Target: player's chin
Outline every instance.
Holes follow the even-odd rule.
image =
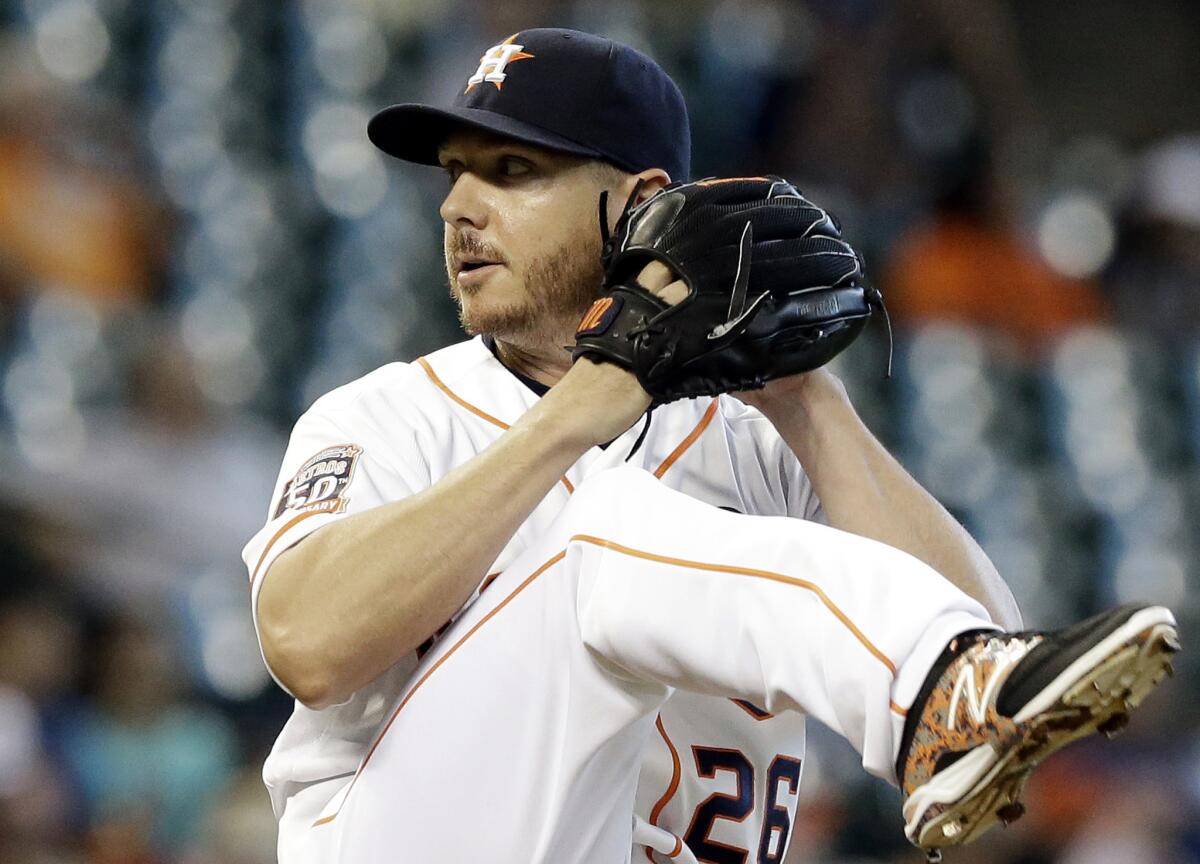
[[[535,315],[528,302],[522,298],[516,301],[506,301],[491,297],[485,298],[477,296],[460,298],[459,315],[461,326],[469,336],[490,335],[502,339],[509,338],[528,332],[535,323]]]

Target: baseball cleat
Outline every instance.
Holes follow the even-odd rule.
[[[936,664],[913,708],[919,711],[900,762],[906,837],[936,861],[941,848],[971,842],[999,822],[1008,825],[1024,813],[1020,795],[1031,770],[1046,757],[1070,743],[1098,731],[1112,738],[1128,724],[1129,714],[1171,671],[1170,658],[1179,648],[1174,617],[1167,608],[1156,606],[1124,606],[1059,631],[972,633],[948,647],[949,662]]]

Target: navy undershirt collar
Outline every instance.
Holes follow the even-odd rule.
[[[482,336],[483,342],[500,364],[523,384],[540,398],[548,392],[549,387],[507,366],[501,358],[494,337],[488,333]]]
[[[484,344],[500,364],[521,383],[540,398],[548,392],[550,387],[527,376],[507,366],[501,358],[494,337],[488,333],[481,337]],[[643,436],[648,429],[652,412],[647,412],[645,421],[646,428],[643,432]],[[606,449],[612,441],[599,445],[601,449]]]

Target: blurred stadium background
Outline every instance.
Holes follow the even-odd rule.
[[[1200,617],[1200,86],[1200,7],[1192,0],[1132,4],[1113,0],[672,0],[456,2],[452,0],[0,0],[0,847],[4,864],[256,864],[273,860],[274,825],[257,770],[291,707],[262,669],[248,615],[239,548],[260,524],[290,422],[319,394],[391,359],[409,360],[459,337],[440,264],[439,172],[387,163],[364,138],[365,120],[385,103],[450,97],[484,47],[524,27],[552,24],[601,32],[648,50],[681,82],[691,108],[697,173],[781,172],[839,214],[888,299],[897,332],[893,378],[884,380],[888,343],[880,326],[837,363],[864,417],[912,471],[973,530],[1015,590],[1031,625],[1055,625],[1119,601],[1154,598],[1176,608],[1187,640]],[[947,860],[1007,864],[1150,864],[1200,861],[1200,654],[1196,650],[1120,741],[1091,743],[1053,759],[1031,787],[1026,820]],[[920,862],[902,842],[894,792],[862,776],[844,746],[815,731],[792,861]]]

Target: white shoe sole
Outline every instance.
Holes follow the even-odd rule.
[[[911,794],[903,809],[906,836],[917,846],[928,851],[970,842],[1001,821],[1007,824],[1021,815],[1020,795],[1028,775],[1039,762],[1068,744],[1099,730],[1112,737],[1124,727],[1129,713],[1172,671],[1169,657],[1179,649],[1174,616],[1165,607],[1149,607],[1140,611],[1071,664],[1021,709],[1013,720],[1026,725],[1021,738],[1004,753],[998,755],[990,744],[980,745]],[[935,805],[949,805],[945,811],[925,822],[926,812]]]

